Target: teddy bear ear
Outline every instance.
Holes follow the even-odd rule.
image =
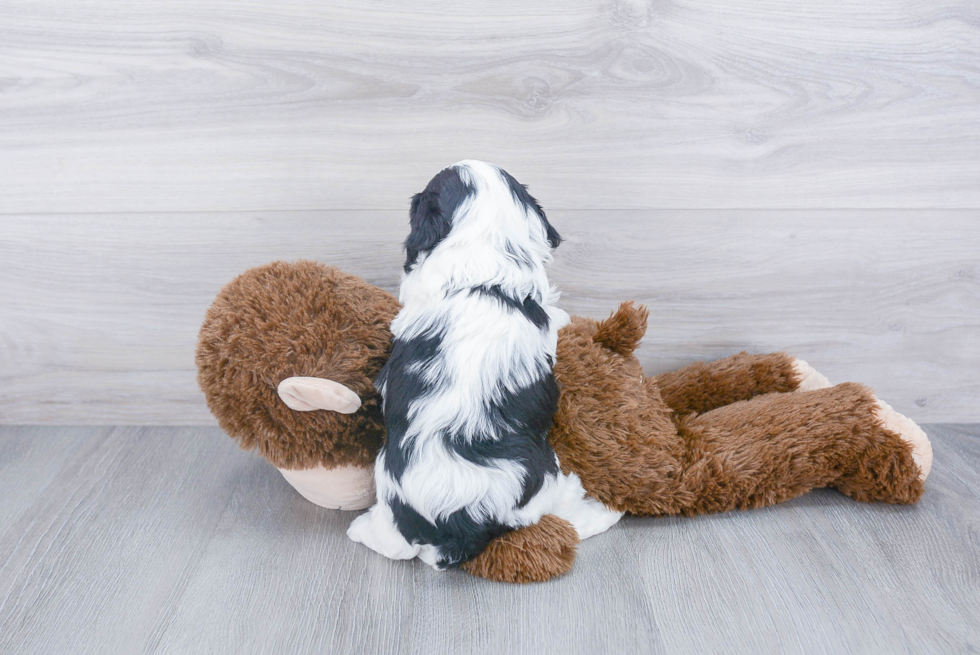
[[[285,404],[292,409],[298,411],[329,410],[347,414],[354,413],[361,406],[361,401],[358,395],[343,384],[325,378],[307,377],[290,377],[281,381],[277,388],[278,394]]]
[[[649,312],[643,305],[636,307],[629,301],[621,304],[617,311],[607,319],[599,323],[598,328],[593,337],[593,341],[621,355],[629,355],[635,350],[645,333]]]

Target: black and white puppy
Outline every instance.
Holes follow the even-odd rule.
[[[471,159],[440,171],[412,201],[410,213],[411,232],[405,244],[407,257],[399,294],[403,307],[392,323],[393,351],[375,383],[383,398],[387,438],[375,465],[378,503],[352,523],[347,535],[392,559],[418,558],[439,569],[458,565],[478,555],[492,539],[508,531],[537,522],[543,514],[554,513],[570,520],[584,537],[605,530],[621,516],[585,496],[577,476],[563,476],[547,439],[559,391],[553,373],[558,329],[569,322],[568,314],[554,306],[559,294],[550,285],[544,271],[561,239],[541,208],[524,187],[502,169]]]

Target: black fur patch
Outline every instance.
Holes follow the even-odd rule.
[[[524,507],[540,490],[547,476],[559,474],[556,456],[547,439],[558,400],[559,391],[553,374],[548,369],[538,381],[526,388],[503,392],[500,399],[492,402],[485,409],[493,427],[493,434],[477,435],[470,440],[444,432],[442,438],[447,449],[466,460],[482,466],[493,466],[496,460],[507,460],[519,463],[526,473],[522,483],[522,494],[517,506]],[[494,538],[512,529],[496,521],[478,522],[464,508],[432,524],[412,508],[395,497],[389,500],[397,528],[410,544],[435,544],[441,554],[440,567],[456,566],[477,556]]]
[[[478,434],[469,439],[447,431],[427,438],[441,438],[445,447],[459,457],[482,466],[494,466],[496,460],[508,460],[519,464],[525,470],[518,507],[523,507],[540,491],[547,476],[559,474],[556,456],[547,439],[560,392],[550,365],[542,364],[538,371],[538,379],[526,387],[512,390],[501,389],[497,397],[484,405],[483,410],[490,426],[488,433]],[[400,481],[413,455],[414,447],[404,441],[409,424],[408,411],[412,401],[433,391],[435,386],[424,379],[421,373],[433,364],[442,342],[442,336],[438,334],[403,341],[395,339],[391,356],[376,381],[377,386],[384,386],[384,412],[388,438],[381,451],[385,468],[394,479]],[[396,498],[388,499],[399,531],[409,543],[435,545],[441,554],[440,566],[456,566],[478,555],[491,540],[508,531],[508,527],[495,521],[478,522],[464,508],[433,524]]]
[[[496,299],[506,306],[519,312],[539,329],[546,329],[550,321],[549,316],[542,306],[529,295],[520,301],[509,295],[498,285],[483,285],[470,288],[470,294],[476,293],[486,297]]]
[[[466,184],[461,178],[456,167],[449,167],[436,174],[428,184],[424,191],[415,195],[412,199],[410,211],[410,221],[411,231],[405,242],[406,258],[404,269],[407,273],[415,264],[420,254],[430,252],[451,232],[453,215],[458,207],[473,193],[474,189]]]
[[[552,249],[557,248],[563,240],[559,234],[549,222],[543,209],[535,198],[533,198],[527,190],[526,186],[520,183],[508,173],[502,169],[498,169],[502,177],[507,183],[515,201],[522,203],[528,209],[535,212],[541,220],[546,231],[548,242]]]
[[[386,470],[399,482],[412,454],[412,447],[403,441],[409,425],[408,412],[410,403],[417,398],[432,391],[433,385],[422,377],[421,372],[430,366],[435,358],[442,340],[441,333],[405,340],[395,339],[391,355],[374,382],[377,388],[385,387],[383,407],[387,436],[381,452]]]
[[[493,466],[493,459],[509,460],[518,463],[528,472],[522,483],[522,496],[517,506],[522,507],[540,490],[547,475],[556,475],[558,470],[555,454],[547,438],[558,403],[559,391],[553,372],[548,369],[539,371],[540,378],[529,386],[515,390],[502,390],[500,398],[489,403],[485,410],[493,427],[492,434],[476,436],[468,441],[456,436],[443,435],[447,448],[467,460],[482,466]]]
[[[430,544],[438,546],[441,557],[437,564],[442,568],[457,566],[479,555],[493,539],[511,530],[508,526],[496,522],[480,523],[474,520],[465,509],[459,510],[444,518],[438,519],[434,526],[411,507],[396,497],[389,502],[397,529],[412,544]]]

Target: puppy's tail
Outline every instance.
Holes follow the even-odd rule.
[[[646,331],[649,312],[645,306],[634,306],[632,301],[622,302],[616,312],[607,319],[599,323],[598,328],[593,337],[593,341],[623,356],[628,355],[635,350]]]

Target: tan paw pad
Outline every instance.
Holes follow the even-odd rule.
[[[931,470],[933,459],[933,453],[930,441],[925,433],[915,422],[894,410],[890,405],[877,398],[878,407],[875,411],[876,416],[884,428],[899,435],[904,440],[912,446],[912,455],[921,472],[921,478],[924,482]]]
[[[796,358],[793,361],[793,370],[799,380],[799,385],[796,391],[807,391],[827,388],[833,386],[830,382],[828,378],[823,375],[810,366],[806,361]]]

